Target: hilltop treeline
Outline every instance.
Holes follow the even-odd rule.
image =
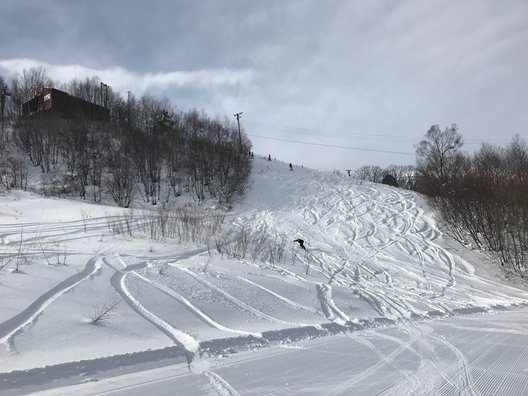
[[[456,125],[442,129],[436,125],[431,127],[417,147],[417,156],[418,160],[416,186],[417,190],[427,195],[430,201],[438,210],[453,236],[461,242],[466,244],[470,243],[479,248],[487,251],[498,260],[504,269],[523,278],[526,276],[528,252],[528,145],[516,135],[507,147],[501,147],[484,144],[472,155],[462,152],[463,139]]]
[[[228,207],[245,189],[252,165],[247,155],[252,146],[244,133],[239,134],[237,126],[231,121],[214,119],[196,110],[178,111],[165,100],[146,95],[139,98],[129,96],[126,100],[95,78],[75,80],[63,85],[54,84],[46,75],[43,69],[24,70],[5,85],[10,94],[6,99],[5,114],[2,120],[2,135],[3,157],[1,166],[4,176],[3,185],[24,188],[27,183],[27,170],[23,170],[20,157],[4,155],[9,147],[14,147],[27,156],[34,167],[39,167],[42,172],[42,188],[47,195],[76,196],[98,202],[105,196],[111,197],[118,206],[128,207],[136,194],[140,194],[145,201],[153,204],[188,193],[196,202],[211,198]],[[94,121],[82,116],[65,119],[58,115],[23,117],[22,105],[40,89],[53,86],[80,98],[109,108],[110,119],[104,122]]]
[[[415,167],[411,165],[391,165],[384,169],[376,165],[366,165],[359,168],[354,171],[354,176],[359,179],[377,183],[381,183],[412,190],[415,189]]]

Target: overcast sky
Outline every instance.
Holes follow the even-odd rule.
[[[433,123],[444,127],[456,122],[465,138],[467,151],[475,149],[483,141],[504,145],[516,134],[528,138],[528,0],[449,0],[267,1],[226,0],[150,1],[115,0],[101,1],[1,0],[0,5],[0,74],[5,77],[24,68],[43,65],[53,79],[64,80],[96,76],[125,95],[129,89],[137,96],[146,93],[168,98],[179,109],[199,108],[214,116],[234,118],[233,113],[243,112],[241,123],[252,141],[255,154],[270,154],[280,160],[319,169],[355,169],[364,165],[415,164],[414,146]]]

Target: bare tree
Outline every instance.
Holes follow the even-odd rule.
[[[18,73],[12,78],[10,90],[12,96],[8,110],[12,119],[17,119],[21,117],[24,111],[24,104],[41,92],[42,88],[53,86],[53,81],[49,77],[45,68],[40,66],[28,69],[24,69],[21,74]]]
[[[455,123],[451,127],[447,127],[442,131],[438,125],[433,125],[427,132],[424,139],[416,146],[417,164],[418,162],[417,171],[419,178],[420,188],[424,191],[441,189],[443,184],[448,181],[451,171],[457,168],[453,166],[463,144],[462,136],[458,131],[458,129]]]
[[[471,157],[458,153],[450,159],[449,177],[445,180],[441,188],[428,190],[430,202],[438,209],[448,226],[449,233],[462,243],[474,243],[477,248],[483,248],[500,263],[507,272],[525,278],[526,266],[528,258],[528,202],[525,198],[528,194],[528,187],[526,182],[528,153],[526,145],[516,136],[506,149],[484,145]]]
[[[504,177],[506,173],[504,158],[504,150],[499,147],[495,147],[485,142],[474,155],[474,166],[477,173],[482,175],[494,184],[498,183],[502,177]]]
[[[401,188],[413,190],[415,187],[415,182],[416,168],[412,165],[391,165],[383,171],[383,175],[392,175],[396,180],[398,184]]]
[[[53,84],[42,69],[24,70],[12,80],[13,99],[9,101],[11,108],[16,115],[14,142],[17,148],[27,155],[32,164],[40,167],[45,177],[44,189],[48,194],[71,195],[76,194],[85,200],[91,190],[94,201],[101,202],[104,190],[121,206],[129,206],[137,184],[143,188],[138,190],[146,201],[155,205],[160,203],[162,184],[167,179],[167,188],[166,202],[188,192],[198,203],[211,198],[227,208],[244,192],[251,169],[251,162],[247,154],[252,146],[243,129],[239,132],[232,120],[211,119],[205,113],[194,110],[187,112],[176,112],[167,101],[150,96],[144,96],[137,100],[130,94],[126,102],[110,89],[101,90],[101,81],[95,77],[83,80],[75,80],[61,88],[82,99],[105,106],[110,110],[111,121],[94,121],[81,114],[51,115],[45,113],[22,118],[24,104],[44,87]]]
[[[528,180],[528,146],[525,141],[520,139],[519,135],[515,135],[512,142],[506,149],[506,160],[509,171],[512,176],[516,178],[518,182],[523,182]]]
[[[368,165],[370,166],[363,166],[356,170],[355,171],[355,176],[359,179],[379,183],[382,181],[383,175],[383,169],[378,166],[374,166]]]
[[[26,190],[28,182],[28,167],[24,158],[16,154],[11,154],[6,156],[0,155],[0,183],[7,189],[13,188]]]
[[[136,177],[131,159],[127,155],[126,148],[117,147],[112,150],[109,157],[108,164],[110,172],[105,179],[104,183],[106,190],[110,195],[118,206],[128,208],[130,205],[134,197],[136,189]]]

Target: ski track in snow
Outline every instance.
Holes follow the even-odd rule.
[[[194,353],[198,350],[199,344],[193,337],[175,328],[165,321],[148,310],[135,298],[125,285],[125,278],[127,274],[124,274],[120,279],[120,285],[121,289],[135,308],[143,316],[153,323],[159,328],[164,330],[164,333],[168,335],[172,339],[183,347],[188,351]]]
[[[111,283],[116,291],[131,308],[141,316],[152,324],[167,336],[176,344],[184,349],[189,363],[191,362],[199,347],[199,342],[190,335],[175,328],[164,320],[154,314],[143,306],[138,299],[136,299],[126,286],[125,281],[126,276],[137,269],[145,267],[146,263],[131,266],[127,266],[120,260],[119,261],[126,266],[123,270],[118,270],[105,259],[105,263],[115,271],[111,278]]]
[[[50,222],[24,223],[13,225],[0,225],[0,231],[5,230],[0,236],[3,245],[16,247],[20,243],[21,239],[24,244],[30,244],[42,245],[48,243],[61,243],[75,241],[91,237],[96,233],[99,236],[110,236],[114,234],[110,228],[111,226],[118,227],[125,229],[128,223],[124,220],[117,216],[90,218],[83,220],[79,220],[59,222]],[[130,231],[138,231],[139,227],[139,223],[134,223]]]
[[[347,184],[315,175],[309,182],[311,194],[303,195],[303,187],[286,198],[287,204],[272,203],[260,211],[250,207],[233,214],[233,223],[257,234],[267,232],[274,236],[302,237],[306,242],[307,250],[302,250],[296,245],[285,250],[293,260],[276,263],[238,262],[266,277],[262,284],[239,274],[223,273],[230,281],[262,292],[283,309],[325,315],[328,322],[320,325],[298,323],[279,319],[259,305],[243,301],[191,269],[192,263],[179,261],[194,259],[209,250],[205,247],[155,257],[191,277],[209,290],[220,295],[241,309],[278,326],[273,336],[288,338],[288,330],[299,332],[299,338],[310,336],[314,328],[325,334],[322,326],[352,326],[356,303],[369,309],[372,315],[408,325],[413,318],[427,318],[431,311],[439,315],[456,315],[458,309],[481,309],[527,303],[528,294],[512,286],[478,276],[474,268],[451,250],[442,246],[442,234],[431,217],[419,206],[415,194],[367,183]],[[157,328],[184,351],[189,364],[200,351],[199,334],[195,337],[170,325],[169,319],[158,316],[145,307],[149,305],[127,287],[127,277],[136,277],[147,286],[164,294],[196,316],[203,324],[240,337],[263,339],[262,333],[224,326],[201,310],[190,300],[173,288],[149,278],[148,271],[141,272],[147,265],[147,260],[129,266],[122,257],[117,255],[91,258],[80,272],[65,279],[44,293],[18,314],[0,324],[0,341],[9,347],[15,335],[34,322],[45,309],[62,295],[101,269],[103,263],[114,271],[109,283],[134,312]],[[407,340],[384,335],[382,340],[394,342],[398,346],[387,356],[378,350],[372,338],[383,336],[366,334],[362,339],[355,339],[381,358],[378,363],[351,377],[336,392],[348,390],[350,385],[364,380],[392,362],[401,353],[411,353],[418,362],[415,372],[407,372],[395,367],[405,379],[406,389],[415,389],[420,379],[434,369],[445,381],[441,392],[455,392],[476,395],[489,386],[483,373],[476,375],[471,372],[472,363],[479,358],[469,361],[457,346],[421,326],[405,326]],[[27,222],[0,225],[0,241],[8,249],[16,249],[21,243],[36,246],[27,253],[35,257],[41,254],[45,243],[65,244],[91,237],[113,236],[112,227],[138,231],[142,223],[135,221],[130,223],[119,216],[101,216],[79,220],[56,222]],[[456,358],[456,374],[438,366],[426,356],[435,357],[435,348],[447,349]],[[206,369],[203,373],[219,395],[238,395],[237,391],[221,377]],[[499,330],[510,336],[525,334],[525,328],[506,328],[498,324],[494,327],[477,329],[492,334]],[[279,291],[291,285],[296,285],[303,294],[302,305]],[[470,331],[476,328],[469,325],[456,327],[460,331]],[[527,356],[519,354],[514,362],[520,365]],[[505,355],[506,351],[500,351],[496,357],[498,363]],[[284,191],[300,187],[290,182]],[[397,392],[399,388],[386,388],[386,393]],[[278,286],[266,287],[268,280]],[[420,336],[425,344],[418,346]],[[226,350],[232,350],[226,341]]]
[[[457,389],[457,393],[468,394],[472,396],[480,395],[475,389],[474,382],[470,370],[470,365],[462,352],[457,347],[441,337],[435,335],[431,332],[422,332],[422,334],[427,333],[429,338],[450,349],[453,354],[456,358],[459,368],[457,373],[451,382],[456,384]],[[451,383],[446,383],[445,387],[447,387]]]
[[[361,372],[351,377],[346,381],[342,383],[338,389],[329,395],[339,394],[348,389],[354,384],[365,380],[370,377],[375,375],[377,371],[386,366],[390,366],[394,370],[401,373],[401,375],[407,379],[411,375],[404,370],[396,366],[393,362],[398,356],[405,351],[410,350],[417,354],[410,345],[417,339],[411,339],[406,343],[398,343],[399,346],[387,355],[379,351],[377,347],[368,339],[368,335],[365,337],[356,337],[352,340],[364,345],[376,354],[380,360],[375,364],[367,368]],[[422,356],[418,354],[419,364],[422,364]]]
[[[350,317],[337,307],[332,297],[332,286],[325,284],[317,284],[317,295],[321,305],[323,311],[329,320],[335,321],[335,322],[343,325],[350,321]]]
[[[297,309],[303,310],[312,313],[318,313],[315,309],[295,302],[266,288],[265,287],[254,282],[248,279],[241,276],[237,276],[237,278],[258,288],[273,296],[290,305]]]
[[[344,260],[354,262],[363,257],[370,259],[370,265],[376,265],[380,267],[380,272],[385,277],[384,284],[389,287],[393,287],[393,278],[388,270],[378,260],[374,260],[382,252],[390,248],[397,248],[401,250],[408,256],[406,244],[416,253],[420,270],[425,284],[429,285],[433,282],[433,287],[438,288],[440,296],[445,296],[448,290],[456,284],[455,274],[456,270],[455,260],[452,254],[433,241],[439,238],[439,233],[423,215],[423,211],[417,207],[410,194],[404,194],[397,192],[391,192],[397,205],[393,202],[389,205],[385,205],[383,201],[373,202],[373,196],[380,195],[378,191],[372,187],[367,188],[374,193],[371,197],[365,193],[354,194],[355,204],[342,199],[338,201],[341,205],[333,204],[334,208],[342,207],[357,208],[363,204],[370,209],[361,212],[355,217],[356,221],[363,218],[370,212],[380,210],[383,218],[383,213],[389,213],[380,224],[390,225],[390,234],[387,230],[378,237],[371,239],[382,230],[378,226],[369,227],[370,222],[368,218],[361,222],[368,227],[358,227],[370,230],[362,237],[358,236],[357,230],[352,232],[353,238],[347,240],[355,249],[354,255],[350,255],[346,249],[340,249],[345,252]],[[356,285],[359,280],[360,288],[360,296],[366,299],[380,314],[392,318],[408,319],[413,313],[418,314],[412,305],[414,297],[398,287],[393,293],[386,287],[382,289],[380,284],[364,278],[356,279],[353,284],[348,280],[353,277],[346,274],[346,269],[342,268],[332,269],[333,265],[328,261],[315,270],[331,273],[332,280],[337,279],[340,286],[356,289]],[[438,281],[442,279],[438,273],[430,274],[428,268],[435,268],[434,263],[426,264],[426,257],[423,252],[425,242],[430,250],[429,257],[438,262],[445,263],[446,270],[444,284],[440,285]],[[321,216],[313,210],[309,211],[311,220],[300,234],[307,238],[306,231],[314,227],[324,216],[329,217],[329,211],[323,209]],[[433,304],[437,310],[445,310],[443,302],[433,303],[431,299],[427,304]],[[347,218],[344,212],[342,216],[332,216],[339,219],[335,227],[343,228],[342,219]],[[361,238],[365,238],[368,242],[367,246],[358,244]],[[333,224],[326,224],[323,233],[330,228]],[[490,297],[497,297],[500,293],[489,293]],[[372,272],[359,261],[359,266]],[[386,235],[391,235],[389,239],[384,239]],[[472,275],[477,281],[479,276]],[[335,233],[331,239],[336,240]],[[374,253],[366,253],[373,249]],[[363,200],[357,204],[357,199]],[[383,295],[378,292],[384,290]],[[416,227],[419,222],[421,227]]]
[[[43,294],[20,313],[10,319],[0,323],[0,344],[10,342],[11,338],[25,327],[30,324],[51,304],[62,295],[98,271],[101,267],[101,262],[99,258],[92,258],[87,263],[81,272],[73,275],[63,281]]]
[[[165,286],[151,280],[139,274],[135,270],[131,273],[136,276],[140,279],[156,288],[179,302],[200,319],[211,326],[220,330],[241,335],[251,335],[258,338],[263,336],[259,333],[253,333],[240,330],[232,329],[222,325],[211,318],[199,309],[188,300],[173,290]]]
[[[221,377],[217,374],[211,371],[206,370],[208,371],[204,371],[204,375],[208,377],[212,386],[213,386],[215,390],[219,396],[239,396],[240,394],[228,383]]]
[[[229,300],[241,308],[250,312],[261,318],[274,322],[286,325],[290,325],[294,327],[307,326],[311,326],[307,324],[287,322],[271,316],[256,309],[250,306],[218,287],[214,285],[210,282],[194,273],[188,269],[175,265],[171,265],[175,268],[187,274],[206,286],[222,295]]]

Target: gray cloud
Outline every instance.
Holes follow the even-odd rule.
[[[218,86],[234,86],[240,84],[248,84],[254,76],[252,70],[237,70],[219,69],[184,71],[177,71],[150,73],[143,73],[132,72],[120,67],[105,69],[96,69],[78,65],[54,65],[32,59],[20,58],[22,59],[0,60],[0,66],[10,74],[15,74],[17,71],[34,67],[43,67],[54,81],[68,82],[76,78],[81,79],[97,76],[123,94],[130,90],[140,95],[149,90],[164,90],[174,87],[190,86],[203,89],[214,89]]]
[[[413,152],[413,139],[418,140],[430,125],[458,123],[471,149],[482,139],[504,144],[516,133],[527,136],[528,115],[524,108],[528,102],[528,5],[524,0],[409,1],[273,1],[261,2],[204,0],[198,1],[133,1],[77,2],[49,1],[1,2],[0,10],[6,22],[0,26],[0,37],[6,37],[0,56],[4,69],[15,70],[23,65],[23,58],[44,64],[61,79],[97,75],[121,90],[149,91],[166,96],[177,106],[203,108],[212,115],[231,115],[244,110],[243,124],[248,134],[333,145],[370,148],[392,151]],[[282,159],[319,168],[354,168],[366,164],[413,163],[414,157],[303,145],[253,137],[255,151],[264,154],[270,153]]]

